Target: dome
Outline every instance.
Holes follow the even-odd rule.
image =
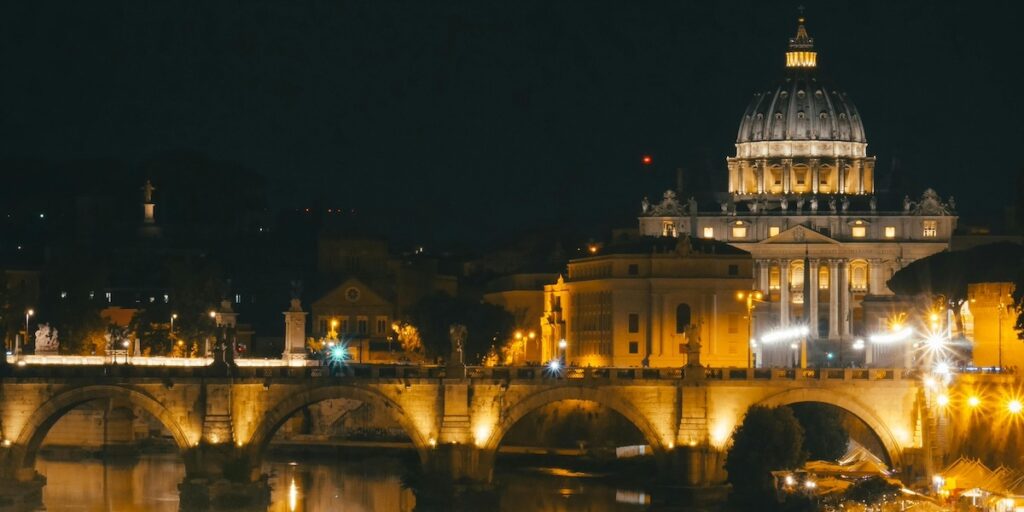
[[[816,76],[816,54],[813,50],[813,40],[808,36],[801,17],[796,37],[790,39],[787,55],[787,67],[785,79],[773,89],[755,93],[741,120],[736,143],[770,141],[833,141],[866,143],[862,121],[856,108],[843,92],[819,80]]]

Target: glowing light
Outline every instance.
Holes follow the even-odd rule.
[[[1024,405],[1020,400],[1014,399],[1007,402],[1007,410],[1012,414],[1020,414],[1024,409]]]
[[[936,387],[937,383],[935,379],[929,376],[930,377],[925,377],[924,381],[924,385],[929,388],[933,388],[932,389]]]
[[[873,343],[891,343],[905,340],[913,335],[913,329],[909,327],[902,327],[896,330],[896,327],[900,327],[900,324],[894,324],[893,332],[882,334],[875,334],[868,337],[869,341]]]
[[[9,439],[4,439],[2,443],[3,447],[10,447],[12,444],[11,440]]]
[[[431,437],[428,442],[431,448],[435,448],[437,444],[437,440],[435,438]]]
[[[694,447],[697,445],[697,441],[695,439],[691,439],[688,443],[688,444],[690,447]]]
[[[975,396],[970,396],[972,397],[969,397],[967,402],[970,407],[978,407],[981,403],[981,401],[979,397]]]
[[[711,430],[711,440],[714,445],[719,448],[723,448],[731,437],[732,423],[720,422]]]
[[[926,345],[933,350],[941,350],[946,344],[947,340],[939,336],[931,336],[925,340]]]
[[[297,509],[298,489],[295,481],[293,477],[290,483],[288,491],[288,500],[289,510],[293,512]]]
[[[219,442],[220,440],[218,435],[216,434],[212,434],[210,437],[210,442],[214,444],[220,443]]]
[[[652,156],[648,155],[643,155],[641,159],[642,164],[645,165],[649,165],[653,163],[653,159]]]
[[[674,449],[674,442],[669,442],[668,445],[668,449],[670,450]]]
[[[552,372],[556,372],[560,371],[561,367],[561,366],[560,362],[556,359],[557,360],[552,360],[548,362],[548,369]]]
[[[941,407],[946,407],[949,403],[949,399],[948,395],[942,394],[941,394],[937,396],[936,400],[936,404]]]
[[[779,329],[762,336],[761,342],[766,344],[781,341],[787,341],[804,337],[809,334],[809,328],[806,326],[797,326],[785,329]]]
[[[561,349],[565,349],[567,346],[567,342],[565,339],[561,339],[558,344],[558,347]]]
[[[785,480],[785,485],[789,486],[793,486],[795,483],[795,479],[790,475],[786,475]]]
[[[216,312],[211,310],[208,314],[211,319],[215,318],[216,316]]]
[[[933,372],[938,375],[950,375],[951,371],[949,364],[945,362],[939,362],[934,366]]]
[[[816,482],[812,480],[807,480],[804,484],[806,488],[811,489],[812,489],[816,488]]]
[[[855,340],[852,346],[853,350],[863,350],[865,347],[865,343],[863,339],[859,339]]]
[[[477,426],[474,433],[475,442],[478,447],[484,445],[489,437],[491,432],[491,426],[486,424],[482,424]]]

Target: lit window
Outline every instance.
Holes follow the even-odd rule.
[[[109,304],[112,300],[112,293],[110,292],[106,292],[105,295],[106,300]]]
[[[734,226],[732,229],[732,234],[734,238],[745,238],[747,233],[747,228],[744,226]]]
[[[164,303],[169,303],[169,295],[164,293],[163,298]]]
[[[868,272],[867,264],[862,261],[859,261],[851,263],[851,277],[850,281],[852,290],[857,291],[863,291],[867,290],[868,284],[867,274]]]
[[[768,234],[769,232],[769,237],[777,236],[780,232],[780,227],[776,226],[770,226],[769,229]]]
[[[376,334],[381,335],[386,334],[387,330],[387,317],[383,316],[378,316],[376,319]]]
[[[672,222],[665,222],[663,225],[663,231],[662,236],[669,237],[677,237],[676,225]]]
[[[937,221],[931,220],[924,220],[923,223],[923,233],[922,233],[924,237],[937,237]]]
[[[896,234],[896,230],[894,226],[886,226],[884,231],[886,239],[887,238],[895,238]]]
[[[829,268],[822,264],[819,268],[819,273],[818,288],[821,290],[825,290],[829,289]]]
[[[703,230],[703,237],[706,238],[714,238],[714,231],[713,227],[704,227]]]
[[[855,238],[864,238],[866,235],[866,226],[852,226],[852,236]]]
[[[66,291],[62,291],[60,294],[60,298],[63,299],[65,299],[67,297],[67,293]]]
[[[769,272],[769,289],[776,290],[780,289],[780,270],[778,266],[772,266]]]
[[[236,304],[240,304],[242,300],[242,298],[241,294],[235,294],[235,302]]]
[[[802,262],[793,264],[790,268],[790,288],[794,290],[802,289],[804,282],[804,268]]]

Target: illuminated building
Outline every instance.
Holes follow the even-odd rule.
[[[632,242],[622,242],[608,246],[592,256],[570,260],[567,276],[544,288],[544,315],[541,320],[543,360],[560,358],[559,343],[565,339],[565,362],[582,366],[681,366],[687,362],[687,346],[692,336],[700,338],[700,364],[722,367],[746,365],[748,328],[745,305],[735,299],[737,291],[749,289],[752,272],[751,259],[747,253],[723,243],[686,237],[675,239],[646,237]]]
[[[774,87],[756,92],[740,121],[735,156],[727,158],[728,188],[716,205],[700,204],[693,198],[685,200],[668,190],[656,205],[644,199],[639,223],[640,233],[649,236],[689,236],[723,241],[750,253],[754,261],[754,288],[765,293],[766,300],[758,306],[755,317],[756,333],[794,324],[808,324],[811,338],[848,342],[882,328],[885,318],[866,315],[862,303],[866,298],[891,296],[886,283],[893,273],[912,261],[947,249],[957,220],[953,198],[944,200],[930,188],[917,200],[894,198],[892,205],[875,194],[875,158],[869,155],[863,121],[849,97],[819,76],[814,45],[801,17],[796,36],[789,41],[784,78]]]

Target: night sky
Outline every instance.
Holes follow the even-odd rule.
[[[552,225],[633,226],[640,199],[674,185],[674,168],[684,167],[693,183],[709,173],[715,188],[725,189],[724,157],[732,154],[738,120],[753,92],[771,87],[782,74],[786,39],[794,34],[798,3],[747,1],[707,2],[488,2],[282,1],[96,2],[41,0],[3,3],[0,22],[0,159],[29,158],[59,161],[108,157],[134,165],[164,151],[187,150],[243,165],[269,177],[274,206],[342,206],[394,227],[395,233],[432,233],[439,238],[487,237]],[[849,94],[864,119],[870,149],[884,174],[895,159],[912,196],[931,185],[943,195],[954,193],[967,216],[1016,200],[1013,181],[1024,165],[1015,153],[1024,136],[1024,103],[1020,83],[1019,7],[1014,2],[806,2],[809,33],[815,38],[822,72]],[[639,165],[642,154],[654,155],[652,167]]]

